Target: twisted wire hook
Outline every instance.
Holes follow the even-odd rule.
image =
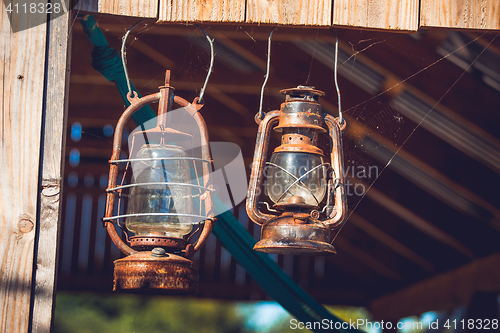
[[[140,20],[129,28],[126,33],[123,37],[122,39],[121,54],[121,58],[123,66],[126,79],[127,87],[128,87],[129,95],[132,96],[133,94],[130,81],[129,79],[128,72],[126,64],[125,53],[126,55],[125,49],[126,41],[131,31],[139,24],[144,20]]]
[[[338,98],[338,108],[339,120],[339,124],[342,125],[344,124],[344,120],[342,114],[341,101],[341,97],[337,79],[338,63],[338,39],[337,35],[333,30],[331,27],[330,30],[334,35],[336,40],[335,45],[334,69],[334,80],[337,94]]]
[[[210,47],[210,51],[211,57],[209,69],[203,86],[201,90],[200,91],[199,100],[198,100],[200,104],[203,104],[203,95],[204,95],[207,84],[212,71],[214,60],[215,55],[214,52],[213,42],[214,40],[210,38],[206,32],[198,25],[194,25],[199,29],[200,29],[205,36],[209,43]]]
[[[258,119],[262,120],[263,118],[263,113],[262,109],[263,103],[264,90],[268,80],[270,68],[271,50],[271,41],[273,32],[275,31],[277,27],[274,27],[271,31],[268,38],[268,47],[267,62],[267,66],[265,78],[264,82],[261,89],[260,103],[259,107],[259,111],[257,115]]]

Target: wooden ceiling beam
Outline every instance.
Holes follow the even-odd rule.
[[[361,144],[364,145],[363,139],[367,138],[376,142],[379,146],[371,151],[367,150],[373,154],[380,153],[384,147],[392,156],[371,156],[379,159],[380,163],[387,163],[386,166],[391,168],[421,188],[460,212],[469,216],[483,221],[487,223],[492,227],[500,231],[500,209],[491,204],[466,188],[450,179],[440,172],[424,162],[397,146],[389,140],[345,114],[346,120],[350,129],[344,133]],[[327,102],[322,102],[324,108],[331,110],[337,109]],[[476,207],[484,211],[492,216],[478,215]]]
[[[403,244],[394,238],[375,226],[371,223],[357,214],[356,213],[352,213],[349,218],[349,223],[359,228],[364,231],[369,235],[373,237],[397,253],[429,272],[434,272],[436,269],[431,263]]]
[[[367,197],[374,201],[394,214],[406,222],[434,239],[455,249],[472,260],[475,256],[471,250],[462,243],[423,218],[416,214],[372,186],[366,193]]]
[[[370,308],[375,320],[397,320],[412,315],[418,315],[424,312],[430,311],[451,310],[458,306],[468,304],[476,292],[500,292],[500,253],[496,253],[484,258],[475,260],[463,266],[453,270],[428,279],[396,292],[379,298],[375,300],[371,303]]]
[[[341,236],[337,236],[334,240],[334,245],[340,249],[345,253],[353,257],[375,272],[384,277],[390,280],[395,281],[402,281],[403,279],[401,275],[396,272],[391,268],[382,263],[372,256],[361,250],[352,244],[347,240]]]

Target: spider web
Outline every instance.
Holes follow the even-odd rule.
[[[362,92],[357,100],[349,99],[342,106],[348,126],[343,132],[344,168],[348,198],[349,216],[353,213],[373,185],[389,166],[398,172],[405,168],[412,169],[408,161],[401,157],[405,145],[422,125],[431,132],[433,124],[438,124],[443,115],[440,111],[440,104],[465,74],[478,67],[477,61],[495,40],[496,34],[477,50],[477,41],[485,37],[486,33],[470,37],[461,44],[438,50],[439,56],[417,57],[398,44],[410,37],[399,34],[374,34],[360,32],[354,39],[351,34],[340,39],[343,46],[339,52],[338,73],[344,84],[340,86],[341,96],[354,85]],[[296,77],[280,71],[271,72],[270,86],[278,86],[285,81],[301,84],[305,83],[313,85],[319,74],[325,77],[324,66],[333,70],[334,56],[334,38],[318,31],[305,38],[303,34],[292,40],[279,40],[273,43],[272,66],[279,67],[280,57],[284,56],[279,49],[283,42],[291,42],[308,55]],[[245,73],[251,74],[262,70],[253,62],[242,60],[225,43],[219,43],[218,39],[233,38],[236,32],[248,38],[240,45],[264,61],[267,51],[267,32],[253,27],[238,26],[224,29],[217,28],[216,47],[216,63],[211,81],[216,81],[224,78],[230,71],[237,72],[244,77]],[[208,69],[209,59],[208,45],[203,35],[193,27],[187,27],[190,31],[183,40],[188,45],[182,51],[185,55],[173,75],[182,84],[199,82],[199,86],[192,89],[198,92]],[[438,77],[443,60],[449,60],[457,64],[456,56],[466,53],[473,45],[477,52],[469,57],[459,73],[446,85],[439,84],[437,78],[432,100],[421,98],[417,90],[426,90],[418,84],[421,76]],[[400,72],[400,77],[388,77],[380,67],[389,67],[387,63],[377,66],[376,61],[370,61],[367,56],[379,53],[388,48],[398,54],[409,68]],[[337,115],[335,90],[331,81],[330,86],[317,88],[327,91],[325,111]],[[264,111],[276,109],[273,99],[277,93],[267,88]],[[135,38],[142,38],[155,31],[154,26],[140,28]],[[150,82],[160,80],[164,74],[160,73]],[[131,25],[124,22],[124,31]],[[408,84],[418,88],[408,90]],[[142,88],[148,87],[150,83],[143,83]],[[204,27],[210,36],[210,27]],[[274,36],[279,36],[281,27]],[[415,39],[421,38],[416,34]]]

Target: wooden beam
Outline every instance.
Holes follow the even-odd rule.
[[[0,175],[0,266],[2,273],[0,280],[0,295],[1,303],[0,332],[28,332],[31,295],[35,233],[37,228],[38,179],[40,144],[44,86],[45,50],[46,50],[47,14],[40,13],[25,14],[21,11],[6,12],[6,6],[13,6],[17,2],[8,0],[0,8],[0,90],[1,97],[0,144],[0,167],[2,171]]]
[[[215,87],[216,91],[220,91],[226,94],[241,94],[260,95],[261,86],[257,85],[246,85],[222,84],[209,82],[206,88]],[[108,86],[112,86],[115,84],[108,81],[103,77],[99,75],[89,75],[71,74],[71,80],[72,84],[97,85]],[[156,90],[159,85],[163,84],[163,80],[137,79],[133,79],[133,83],[138,86],[153,90]],[[191,87],[201,87],[202,82],[186,81],[180,82],[172,82],[177,90],[183,90],[190,91],[194,89]],[[270,91],[278,91],[284,88],[283,86],[279,86],[268,86],[266,89]]]
[[[338,25],[361,28],[378,29],[386,29],[400,31],[414,31],[418,30],[419,0],[335,0],[333,6],[333,25]]]
[[[220,1],[216,0],[160,0],[160,6],[158,22],[240,22],[244,22],[245,12],[245,0]]]
[[[71,15],[65,15],[58,19],[51,19],[49,29],[47,44],[48,53],[46,75],[45,103],[43,119],[41,161],[41,178],[39,182],[39,198],[40,202],[38,215],[40,219],[36,237],[36,269],[34,273],[34,287],[32,325],[32,332],[50,332],[54,307],[54,292],[55,288],[58,244],[62,195],[64,150],[66,123],[69,70],[68,62],[70,34],[70,25]]]
[[[468,304],[475,293],[479,291],[486,292],[500,292],[500,253],[496,253],[485,258],[475,260],[470,263],[456,269],[418,283],[404,289],[380,298],[372,302],[370,308],[375,320],[396,320],[407,316],[414,315],[429,311],[451,310],[460,305]]]
[[[432,238],[457,250],[469,258],[473,259],[475,257],[471,250],[462,243],[423,218],[397,202],[375,188],[371,187],[366,193],[368,198],[369,198],[399,217],[406,222]],[[359,180],[355,181],[359,183]]]
[[[338,235],[334,240],[334,245],[340,249],[343,252],[353,257],[368,267],[375,272],[384,277],[391,280],[396,281],[402,281],[403,279],[400,275],[391,268],[387,266],[379,261],[374,257],[361,250],[352,244],[344,238]]]
[[[74,8],[75,10],[79,10],[124,16],[129,16],[147,18],[157,18],[158,14],[158,0],[142,0],[138,1],[134,0],[80,0]]]
[[[366,150],[375,158],[378,158],[380,163],[385,163],[393,170],[456,210],[473,218],[476,218],[488,224],[493,228],[500,231],[500,209],[490,203],[461,185],[455,182],[442,173],[400,148],[396,145],[386,138],[346,115],[345,117],[351,128],[345,134],[360,143],[366,138],[375,141],[380,148],[385,148],[390,156],[390,164],[387,156],[376,155],[381,149],[371,149]],[[330,103],[322,102],[324,109],[331,110],[335,108]],[[488,212],[485,214],[479,214],[478,211]]]
[[[139,0],[141,1],[133,0],[100,0],[98,9],[100,13],[112,14],[124,16],[130,16],[146,18],[157,18],[158,12],[158,0]]]
[[[207,0],[80,0],[74,9],[83,11],[146,18],[157,18],[159,23],[174,22],[185,22],[250,23],[307,26],[328,26],[333,25],[399,32],[406,31],[417,31],[419,26],[428,27],[500,30],[500,5],[497,0],[470,1],[462,0],[422,0],[419,7],[419,0],[339,0],[335,1],[329,0],[247,0],[231,0],[227,1]]]
[[[292,0],[248,0],[246,10],[246,23],[270,23],[284,25],[299,25],[322,26],[331,26],[331,16],[332,0],[304,0],[300,1]]]
[[[359,228],[385,245],[397,253],[409,260],[418,265],[424,269],[429,272],[435,272],[435,267],[431,263],[399,241],[380,229],[369,222],[357,214],[353,212],[349,218],[349,222]]]
[[[466,0],[421,0],[420,25],[424,27],[457,28],[480,29],[486,29],[491,30],[496,29],[500,29],[500,2],[496,0],[468,1]]]

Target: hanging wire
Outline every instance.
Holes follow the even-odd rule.
[[[207,84],[212,71],[214,60],[214,51],[213,42],[214,40],[210,38],[206,32],[198,25],[194,25],[199,29],[200,29],[205,36],[209,43],[210,47],[210,51],[211,57],[209,69],[203,86],[201,90],[200,89],[199,102],[201,104],[203,104],[203,95],[204,95]]]
[[[339,121],[340,125],[344,125],[344,120],[342,115],[341,100],[341,96],[339,88],[337,79],[338,63],[338,39],[337,35],[333,30],[331,27],[330,30],[334,35],[336,40],[335,45],[334,69],[334,80],[338,98],[338,109]]]
[[[144,20],[140,20],[132,26],[131,26],[123,37],[122,40],[121,53],[121,57],[125,75],[129,94],[131,97],[134,94],[132,90],[131,85],[128,74],[125,57],[126,55],[125,49],[126,41],[131,31],[139,24]]]
[[[265,78],[264,82],[261,89],[260,103],[259,108],[258,117],[259,119],[263,119],[263,110],[262,112],[263,102],[264,91],[269,75],[270,68],[271,50],[271,43],[272,35],[276,28],[275,26],[271,31],[268,38],[268,47],[267,62],[267,66]]]

